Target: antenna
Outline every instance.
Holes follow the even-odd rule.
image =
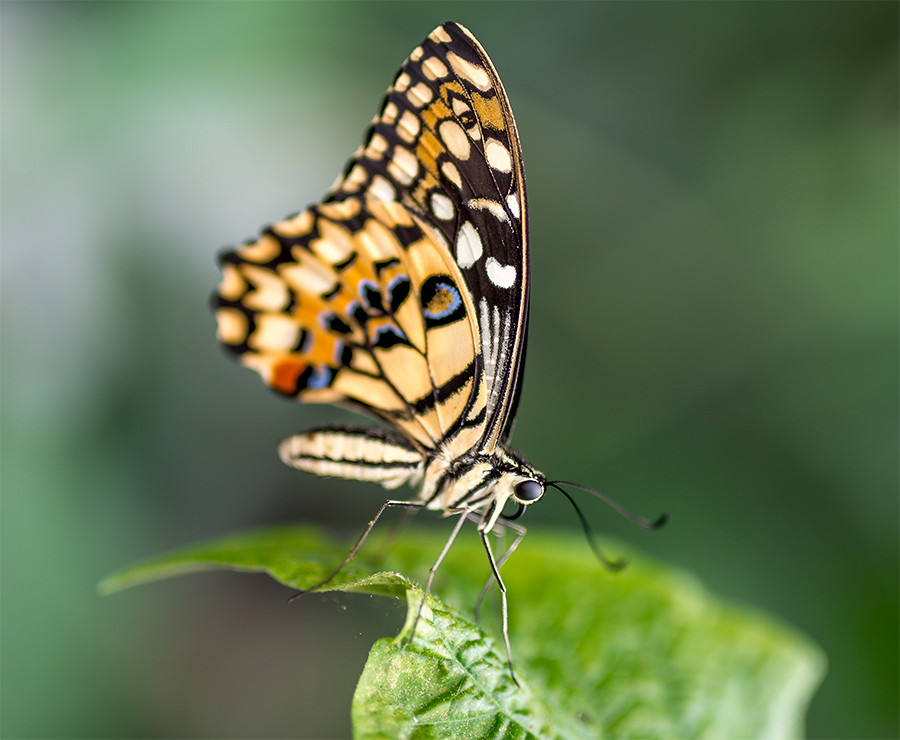
[[[647,520],[634,514],[607,496],[595,490],[576,483],[564,481],[548,481],[548,485],[552,485],[556,488],[564,493],[558,484],[570,486],[586,491],[598,497],[618,512],[642,528],[652,531],[657,530],[666,524],[669,519],[668,513],[664,513],[654,521]]]
[[[569,485],[584,490],[597,496],[627,518],[644,528],[653,531],[663,527],[668,520],[668,514],[661,515],[656,521],[652,522],[637,516],[606,496],[595,490],[576,484],[563,481],[548,481],[546,485],[550,486],[561,492],[571,503],[578,516],[589,544],[595,555],[605,567],[614,572],[621,570],[627,565],[627,560],[621,558],[613,561],[604,555],[597,543],[596,538],[586,518],[580,508],[570,494],[557,484]]]

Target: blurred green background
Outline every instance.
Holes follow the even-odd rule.
[[[279,439],[320,422],[351,419],[347,412],[286,402],[219,353],[207,300],[218,278],[214,254],[322,195],[357,145],[398,65],[433,27],[450,18],[468,26],[488,50],[508,90],[522,135],[531,207],[533,303],[527,379],[514,444],[546,474],[598,487],[643,515],[671,512],[670,527],[651,536],[584,495],[582,502],[597,529],[697,573],[719,596],[768,610],[807,632],[827,650],[831,669],[809,712],[809,736],[835,738],[898,737],[898,8],[897,2],[717,3],[24,3],[2,2],[2,737],[347,737],[350,697],[371,643],[401,624],[401,605],[379,598],[316,595],[286,607],[286,590],[258,576],[198,575],[101,599],[92,590],[99,578],[132,561],[208,537],[276,521],[316,521],[353,536],[385,498],[375,486],[314,479],[281,466],[274,451]],[[524,522],[530,527],[577,527],[572,510],[550,496]],[[447,524],[423,515],[418,526]]]

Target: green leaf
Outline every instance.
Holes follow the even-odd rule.
[[[691,576],[608,544],[609,552],[630,559],[629,568],[615,574],[602,570],[579,538],[531,533],[502,570],[510,598],[510,632],[519,688],[511,678],[497,628],[476,627],[469,616],[489,572],[479,541],[457,541],[441,566],[433,590],[447,601],[428,596],[417,621],[422,591],[409,577],[424,578],[443,545],[443,536],[409,530],[386,559],[377,561],[378,546],[371,543],[324,589],[382,594],[408,600],[407,622],[399,637],[376,641],[357,688],[352,710],[356,738],[578,738],[785,738],[802,736],[804,711],[825,670],[824,653],[804,636],[768,617],[718,602]],[[291,588],[304,589],[323,579],[347,553],[347,547],[308,527],[261,531],[224,539],[141,564],[104,580],[98,587],[103,594],[179,573],[220,568],[266,572]],[[497,622],[498,602],[489,596],[490,622]]]
[[[170,554],[148,560],[107,577],[96,588],[101,595],[111,594],[129,587],[187,573],[224,569],[245,572],[265,572],[280,582],[295,589],[305,589],[323,580],[348,553],[347,545],[330,539],[322,532],[312,527],[282,527],[255,531],[227,537],[179,550]],[[406,589],[415,585],[398,574],[383,573],[372,575],[375,559],[371,554],[364,554],[349,563],[324,590],[357,591],[404,598]]]

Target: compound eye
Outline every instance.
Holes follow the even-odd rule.
[[[526,480],[517,484],[515,488],[515,497],[520,501],[529,503],[537,500],[544,494],[544,488],[537,480]]]

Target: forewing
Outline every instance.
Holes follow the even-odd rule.
[[[465,27],[448,22],[434,31],[402,66],[360,150],[348,165],[328,200],[340,201],[365,195],[370,198],[400,201],[445,243],[462,274],[476,310],[482,352],[487,400],[484,416],[477,423],[478,448],[486,452],[509,436],[522,377],[529,298],[529,265],[525,185],[519,136],[505,90],[487,54]],[[471,433],[459,442],[471,442]]]

